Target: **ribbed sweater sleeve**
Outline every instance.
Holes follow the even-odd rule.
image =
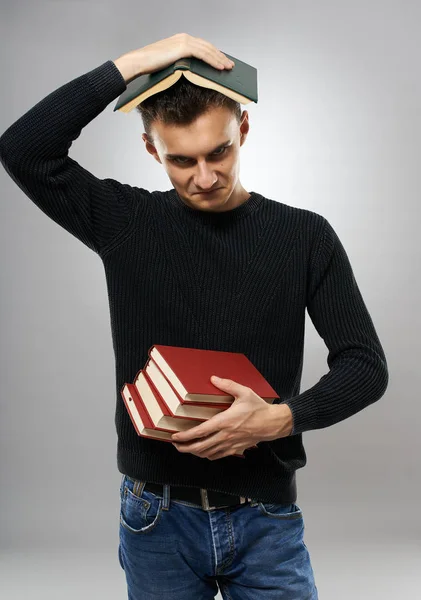
[[[315,251],[310,269],[310,279],[308,288],[307,311],[317,331],[325,343],[328,350],[327,360],[329,371],[317,384],[304,392],[285,401],[293,413],[293,435],[309,430],[328,427],[355,414],[376,401],[384,394],[388,384],[388,370],[385,355],[368,311],[357,284],[349,259],[337,234],[327,220],[321,217],[324,227]]]
[[[134,188],[110,178],[99,179],[68,156],[72,142],[78,138],[82,129],[104,110],[108,104],[126,89],[126,83],[113,61],[109,61],[59,87],[35,105],[7,129],[0,138],[0,159],[4,167],[15,182],[43,212],[94,251],[99,253],[127,228],[139,204],[139,194],[134,194]]]

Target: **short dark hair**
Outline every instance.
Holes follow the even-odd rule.
[[[151,136],[151,126],[154,121],[158,120],[166,124],[189,125],[200,115],[206,113],[209,109],[219,107],[226,107],[234,113],[239,124],[241,120],[241,104],[217,91],[199,86],[192,83],[183,76],[176,83],[160,93],[150,96],[135,108],[141,115],[145,130],[150,142],[154,143]]]

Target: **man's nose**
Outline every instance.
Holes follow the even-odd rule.
[[[194,183],[198,190],[202,191],[206,191],[214,186],[217,180],[216,174],[215,174],[210,166],[206,164],[198,164],[197,171],[194,178]]]

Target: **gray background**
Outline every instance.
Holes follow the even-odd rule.
[[[356,599],[414,597],[417,569],[421,566],[420,477],[420,285],[420,63],[421,11],[419,1],[344,1],[177,2],[11,1],[1,1],[2,99],[1,132],[43,97],[66,82],[123,53],[183,31],[210,41],[222,50],[256,66],[259,76],[259,103],[248,105],[251,131],[242,150],[241,181],[247,190],[324,215],[337,231],[349,255],[358,282],[386,352],[390,370],[390,385],[382,400],[332,428],[304,433],[308,464],[298,472],[298,503],[304,510],[306,536],[321,600]],[[105,278],[99,257],[47,217],[25,196],[2,169],[0,175],[1,332],[0,513],[2,586],[8,599],[82,597],[125,598],[125,579],[117,560],[120,475],[116,466],[116,433],[114,427],[114,362]],[[110,177],[152,190],[172,188],[164,170],[144,149],[140,115],[111,112],[115,102],[85,128],[69,155],[100,177]],[[313,385],[326,371],[326,348],[308,319],[302,391]]]

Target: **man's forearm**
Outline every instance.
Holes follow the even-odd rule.
[[[133,60],[130,56],[126,54],[121,56],[113,61],[116,66],[119,70],[126,82],[126,84],[136,77],[142,74],[141,73],[140,69],[134,64]]]

